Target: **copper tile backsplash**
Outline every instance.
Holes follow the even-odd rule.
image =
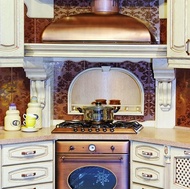
[[[176,72],[176,80],[177,82],[176,87],[177,85],[176,92],[177,90],[176,97],[176,125],[181,126],[183,126],[190,127],[190,70],[188,69],[177,69]]]
[[[20,112],[21,115],[24,114],[27,107],[27,103],[29,102],[30,90],[30,80],[27,78],[23,68],[0,68],[0,126],[4,125],[4,119],[6,111],[7,109],[8,111],[9,104],[13,102],[16,104],[17,108]]]
[[[8,108],[9,104],[12,102],[16,103],[17,107],[20,111],[21,115],[25,112],[29,98],[30,94],[29,93],[30,89],[29,88],[30,82],[22,68],[12,68],[12,73],[10,68],[0,68],[0,125],[2,126],[4,123],[4,119],[5,113]],[[69,61],[63,62],[56,62],[55,65],[54,92],[54,119],[77,119],[82,118],[77,116],[69,116],[67,113],[67,93],[69,85],[74,77],[79,73],[85,69],[97,66],[107,65],[107,64],[98,62],[96,63],[84,61],[77,62]],[[151,64],[144,62],[133,63],[133,62],[126,61],[119,63],[109,63],[110,66],[124,68],[129,70],[137,76],[142,83],[144,87],[145,93],[145,116],[117,116],[116,119],[127,119],[150,120],[154,120],[155,112],[155,81],[153,78],[153,74]],[[176,125],[190,127],[190,69],[176,69],[177,88],[176,99],[177,104],[176,109]]]

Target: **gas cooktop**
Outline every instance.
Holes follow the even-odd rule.
[[[54,133],[76,133],[83,134],[81,133],[88,134],[111,134],[115,133],[120,134],[136,134],[140,132],[142,130],[143,126],[139,123],[136,121],[129,121],[131,122],[123,121],[107,122],[96,123],[96,124],[83,121],[64,121],[64,122],[57,124],[55,129],[51,132]]]

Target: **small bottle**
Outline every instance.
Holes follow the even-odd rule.
[[[21,119],[19,110],[17,110],[16,105],[13,103],[11,103],[9,107],[9,110],[6,111],[6,115],[4,119],[4,130],[11,131],[17,131],[21,129]]]
[[[34,114],[36,117],[36,121],[35,128],[41,129],[42,127],[42,108],[40,103],[38,103],[38,101],[37,97],[34,96],[30,99],[32,100],[28,103],[28,107],[26,111],[27,114]]]

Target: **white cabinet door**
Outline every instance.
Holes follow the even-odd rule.
[[[189,189],[190,187],[190,149],[184,149],[178,148],[172,147],[174,148],[171,148],[171,183],[171,189]]]
[[[181,60],[179,59],[181,58],[186,59],[190,59],[190,8],[190,0],[170,0],[166,3],[168,3],[168,17],[167,21],[168,25],[167,32],[168,30],[167,37],[168,41],[167,42],[167,55],[169,59],[169,63],[174,64],[179,64],[175,67],[180,67],[180,60],[182,64],[186,64],[182,62],[185,60]]]
[[[23,0],[0,0],[0,57],[24,57],[24,4]]]

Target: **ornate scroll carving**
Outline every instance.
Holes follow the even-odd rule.
[[[175,78],[175,72],[173,68],[169,68],[167,63],[167,59],[156,59],[152,61],[154,62],[153,63],[154,77],[157,81],[157,101],[162,111],[168,111],[171,109],[172,103],[172,82]]]

